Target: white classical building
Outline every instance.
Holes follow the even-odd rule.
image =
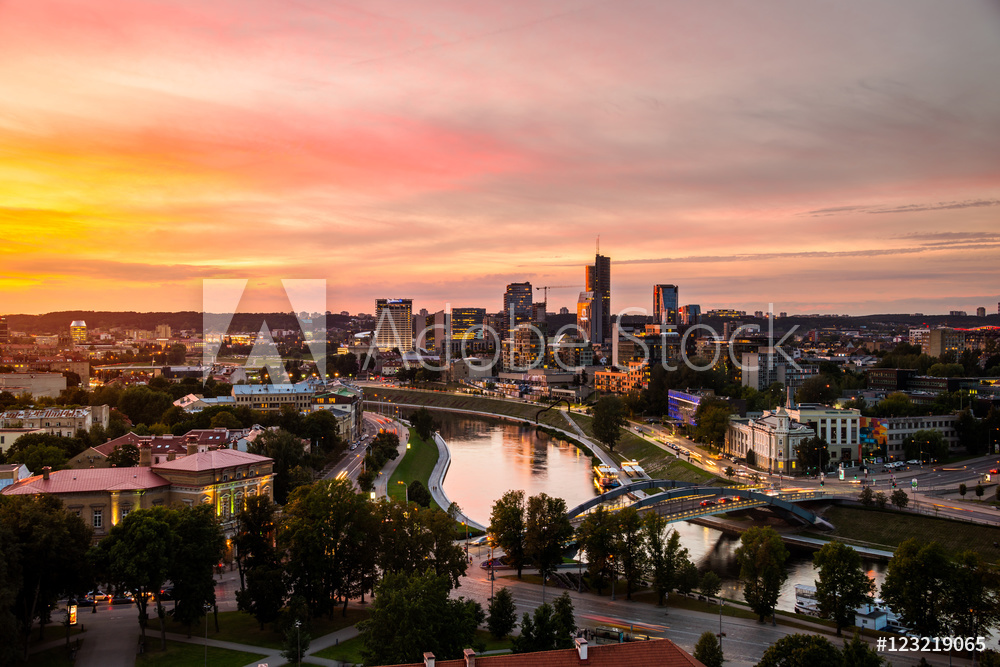
[[[827,442],[831,462],[858,460],[862,459],[861,420],[860,411],[855,409],[840,409],[818,404],[802,404],[787,408],[788,415],[796,421],[812,428],[816,435]]]
[[[757,466],[771,471],[792,474],[796,468],[795,452],[799,443],[815,435],[814,429],[791,418],[788,411],[782,407],[774,412],[766,411],[759,419],[734,419],[730,421],[725,440],[725,452],[745,459],[748,452],[753,450]]]

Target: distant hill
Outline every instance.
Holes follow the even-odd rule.
[[[152,312],[142,313],[130,311],[123,312],[103,311],[60,311],[39,315],[12,314],[7,316],[8,326],[11,331],[23,331],[29,334],[55,334],[67,332],[72,321],[85,320],[89,328],[98,328],[106,330],[113,328],[153,330],[157,325],[166,324],[174,331],[188,330],[201,331],[203,320],[202,313],[194,311],[170,312]],[[290,313],[239,313],[234,316],[230,331],[258,331],[265,320],[271,329],[298,329],[297,319]],[[345,326],[350,318],[337,314],[327,315],[327,326]]]

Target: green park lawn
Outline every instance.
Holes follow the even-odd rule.
[[[46,650],[29,654],[29,660],[24,664],[28,667],[70,667],[74,664],[70,657],[69,653],[63,645]]]
[[[876,546],[895,548],[906,539],[915,538],[922,542],[939,541],[947,552],[954,554],[966,550],[974,550],[991,562],[1000,558],[1000,549],[994,547],[994,543],[1000,543],[1000,528],[996,527],[917,515],[871,509],[831,506],[822,515],[835,526],[835,530],[815,534],[824,539],[839,538],[849,541],[857,541]]]
[[[166,651],[159,651],[159,641],[152,642],[147,641],[147,652],[136,656],[136,665],[144,667],[148,666],[165,667],[185,667],[191,665],[200,664],[205,661],[205,646],[182,642],[168,641]],[[208,647],[207,662],[214,667],[239,667],[262,659],[264,655],[212,647]]]
[[[339,661],[348,663],[361,664],[363,660],[361,653],[364,644],[359,636],[343,642],[338,645],[332,646],[312,654],[320,658]],[[476,630],[476,640],[484,643],[487,651],[499,651],[511,649],[512,641],[508,638],[497,640],[485,630]]]
[[[435,443],[422,440],[416,433],[415,429],[411,428],[409,437],[410,449],[406,450],[402,459],[390,478],[387,491],[390,498],[402,500],[405,498],[405,487],[397,482],[403,482],[408,486],[413,480],[418,480],[429,489],[429,477],[438,459],[438,450]]]
[[[209,617],[208,638],[217,640],[233,642],[273,649],[283,648],[283,636],[273,630],[272,624],[266,624],[263,632],[257,622],[251,615],[238,611],[219,612],[219,633],[215,632],[213,620]],[[369,617],[368,610],[348,607],[346,617],[342,616],[339,607],[332,618],[325,616],[311,619],[311,635],[316,638],[353,625]],[[179,634],[186,634],[186,629],[181,625],[172,621],[168,618],[166,631]],[[205,626],[203,620],[192,627],[193,636],[204,636]],[[159,627],[150,627],[147,637],[156,639]],[[157,626],[155,621],[151,621],[151,626]]]

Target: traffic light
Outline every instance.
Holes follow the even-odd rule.
[[[895,489],[897,485],[895,480],[893,480],[892,483],[892,487]]]

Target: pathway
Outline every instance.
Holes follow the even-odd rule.
[[[381,498],[389,496],[387,492],[389,480],[395,470],[401,462],[407,451],[406,446],[409,440],[409,430],[407,426],[400,421],[393,422],[393,429],[399,437],[398,455],[395,459],[388,461],[376,478],[374,484],[374,491],[377,498]]]
[[[438,457],[434,467],[429,477],[430,492],[435,502],[446,511],[452,503],[443,490],[443,483],[451,462],[451,456],[449,448],[443,438],[436,431],[433,437],[438,449]],[[486,526],[470,518],[460,510],[455,517],[457,521],[465,522],[471,528],[483,531],[488,530]]]

